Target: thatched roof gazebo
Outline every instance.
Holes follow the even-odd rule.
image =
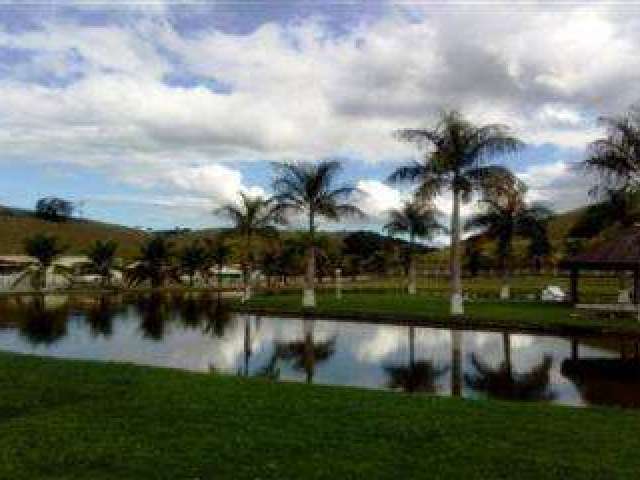
[[[570,297],[573,304],[578,303],[579,298],[578,283],[580,270],[606,270],[620,272],[633,272],[633,303],[638,304],[640,300],[640,226],[621,231],[614,239],[602,241],[580,253],[569,258],[562,262],[561,267],[571,270],[571,282]]]

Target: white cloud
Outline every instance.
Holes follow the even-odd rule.
[[[358,200],[359,207],[370,217],[374,219],[384,219],[389,210],[400,208],[407,195],[402,193],[397,189],[390,186],[380,181],[371,179],[364,179],[357,182],[357,188],[362,194]]]
[[[213,198],[213,203],[232,198],[238,190],[250,190],[237,171],[221,165],[279,159],[309,159],[338,154],[353,154],[370,162],[414,156],[414,149],[395,140],[391,134],[397,127],[416,126],[433,119],[441,106],[459,107],[477,121],[501,121],[512,125],[518,135],[529,142],[581,147],[598,134],[595,114],[620,111],[633,102],[640,69],[638,21],[633,16],[620,14],[615,7],[567,5],[559,12],[546,5],[530,5],[522,9],[492,3],[491,13],[453,5],[426,11],[415,5],[410,18],[399,8],[375,22],[358,25],[345,35],[337,36],[324,23],[311,19],[285,25],[265,24],[246,36],[207,30],[189,36],[177,33],[166,20],[160,1],[158,8],[139,17],[136,23],[102,27],[78,25],[65,18],[50,21],[40,31],[0,32],[0,47],[27,49],[38,54],[0,80],[0,143],[5,161],[71,162],[108,171],[126,183]],[[529,168],[521,175],[531,183],[531,198],[554,198],[560,208],[577,203],[585,182],[561,166]],[[362,206],[375,218],[399,204],[404,194],[374,179],[360,179],[359,187],[370,194]],[[176,72],[214,79],[230,89],[221,93],[202,86],[186,88],[166,85],[162,78]],[[34,80],[51,77],[69,77],[69,85],[48,85]],[[443,211],[451,211],[447,194],[436,202]],[[473,206],[466,206],[463,215],[468,215]]]
[[[529,201],[543,202],[560,212],[572,209],[589,202],[588,191],[593,184],[594,180],[575,164],[564,161],[559,161],[539,166],[533,165],[518,175],[529,186],[528,195]]]

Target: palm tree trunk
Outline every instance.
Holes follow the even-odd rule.
[[[500,294],[500,299],[506,300],[510,298],[510,294],[509,275],[510,271],[509,266],[509,261],[507,256],[504,256],[502,260],[502,284]]]
[[[247,254],[244,275],[244,289],[243,302],[249,301],[252,295],[251,288],[251,251],[251,235],[247,233],[246,246]]]
[[[411,295],[415,295],[417,290],[416,285],[416,270],[415,259],[412,253],[409,260],[409,272],[408,293]]]
[[[451,286],[450,313],[453,315],[462,315],[464,311],[462,295],[462,291],[460,257],[460,206],[461,198],[460,191],[453,186],[453,209],[451,221],[451,235],[450,258],[450,282]]]
[[[304,284],[303,303],[303,308],[315,308],[316,304],[314,287],[315,277],[315,257],[314,226],[314,216],[313,212],[310,212],[309,217],[309,235],[310,243],[308,251],[308,255],[306,272]]]
[[[412,234],[410,239],[409,254],[409,275],[408,292],[411,296],[416,294],[416,268],[414,250],[414,240]]]
[[[335,292],[337,300],[342,298],[342,271],[340,268],[336,268],[335,271]]]

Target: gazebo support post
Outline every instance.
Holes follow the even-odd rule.
[[[578,360],[579,356],[579,339],[575,338],[571,340],[571,359],[574,360]]]
[[[633,303],[637,305],[640,303],[640,269],[636,268],[633,272]]]
[[[571,269],[570,280],[570,298],[572,304],[577,304],[579,299],[578,288],[579,270],[575,267]]]

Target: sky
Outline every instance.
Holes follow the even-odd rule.
[[[165,2],[151,0],[135,2],[0,2],[0,204],[30,208],[40,197],[54,195],[73,200],[82,216],[133,226],[156,228],[221,226],[225,221],[211,214],[215,208],[237,199],[239,191],[269,195],[273,161],[312,161],[336,157],[344,162],[342,181],[357,185],[363,193],[356,200],[369,215],[363,226],[379,229],[388,211],[410,196],[410,188],[384,183],[395,167],[420,157],[419,151],[393,137],[396,129],[433,125],[440,110],[456,108],[476,123],[507,123],[527,145],[520,153],[501,160],[529,184],[529,200],[543,201],[559,212],[585,204],[592,181],[575,165],[584,157],[587,144],[603,134],[598,116],[622,113],[638,101],[640,73],[640,2],[525,2],[435,1],[431,2],[272,0]],[[436,202],[446,212],[452,203],[446,194]],[[463,211],[468,215],[476,206],[470,203]],[[351,223],[328,228],[354,228]]]

